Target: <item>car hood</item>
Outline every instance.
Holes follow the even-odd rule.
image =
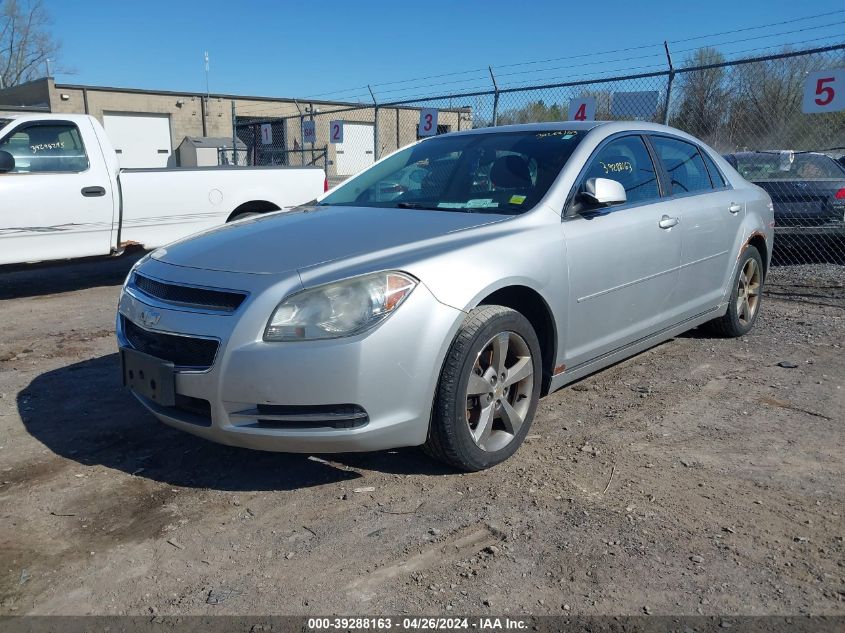
[[[388,208],[327,206],[302,208],[260,216],[226,225],[182,240],[157,250],[151,255],[154,259],[173,265],[218,271],[263,274],[281,273],[368,253],[376,254],[381,251],[504,220],[510,216],[449,211]]]

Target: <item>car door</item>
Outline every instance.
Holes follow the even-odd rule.
[[[681,260],[681,236],[671,212],[671,205],[661,197],[661,188],[652,158],[642,136],[633,134],[614,137],[604,142],[588,161],[576,184],[565,214],[563,229],[570,282],[570,295],[566,347],[566,364],[570,369],[622,347],[667,326]],[[599,177],[616,180],[623,185],[628,200],[624,203],[606,208],[591,207],[579,202],[586,180]]]
[[[15,160],[14,170],[0,175],[0,264],[70,258],[83,256],[109,254],[114,207],[110,177],[101,155],[97,140],[89,123],[83,122],[86,134],[72,121],[45,120],[25,122],[6,132],[0,140],[0,150],[11,153]]]
[[[676,320],[680,321],[715,308],[722,300],[732,262],[736,259],[737,241],[745,211],[744,201],[728,184],[711,159],[697,145],[675,137],[652,134],[649,139],[666,177],[672,214],[680,218],[679,228],[682,238],[682,255],[677,294]]]

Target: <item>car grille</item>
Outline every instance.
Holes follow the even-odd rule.
[[[160,359],[172,362],[177,366],[198,369],[208,369],[213,363],[219,345],[218,341],[208,339],[155,332],[143,329],[124,317],[121,316],[124,336],[132,348]]]
[[[162,282],[135,272],[132,285],[148,296],[170,303],[193,308],[208,309],[227,312],[234,312],[246,298],[246,293],[208,289]]]

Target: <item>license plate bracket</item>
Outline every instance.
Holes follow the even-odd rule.
[[[121,369],[123,385],[140,395],[162,406],[175,406],[175,376],[174,363],[157,358],[133,349],[121,348],[120,352],[121,362]]]

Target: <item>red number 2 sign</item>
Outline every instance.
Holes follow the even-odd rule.
[[[833,70],[813,72],[808,75],[805,81],[802,105],[802,113],[817,113],[834,112],[845,110],[845,69],[835,69]]]

